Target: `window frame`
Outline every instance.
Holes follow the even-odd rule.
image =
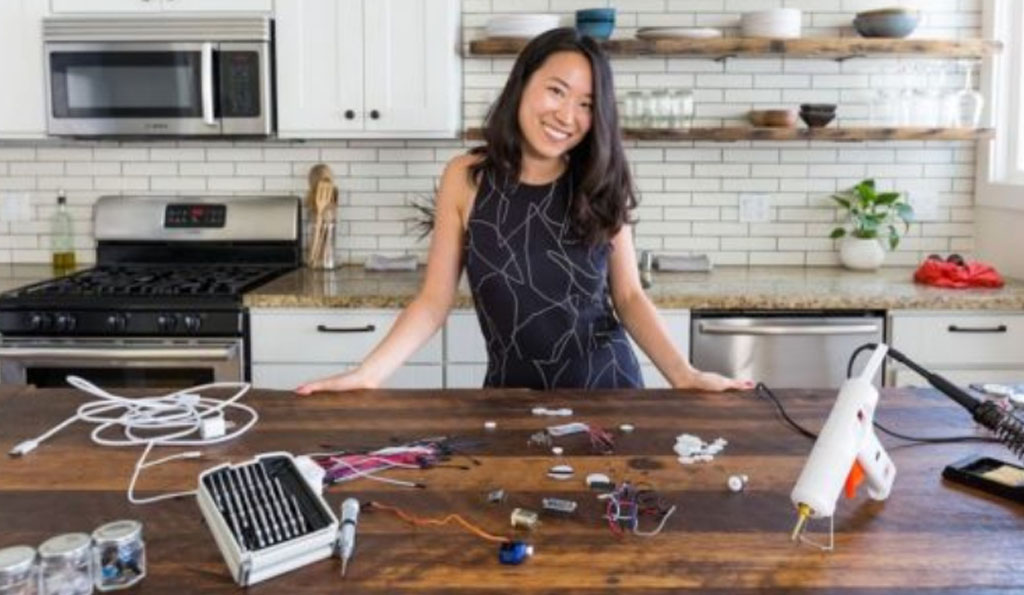
[[[996,127],[994,138],[978,142],[975,203],[979,206],[1024,210],[1024,116],[1024,9],[1024,3],[1017,0],[985,0],[983,8],[983,33],[985,38],[1001,41],[1004,49],[982,62],[981,90],[986,99],[985,121]]]

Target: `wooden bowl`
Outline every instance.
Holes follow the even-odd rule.
[[[798,115],[797,109],[779,109],[777,110],[751,110],[748,115],[750,122],[757,127],[779,127],[783,128],[796,126]]]

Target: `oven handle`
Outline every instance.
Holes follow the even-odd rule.
[[[237,345],[221,346],[180,347],[162,348],[91,348],[69,347],[0,347],[0,359],[13,359],[17,360],[61,358],[79,360],[153,360],[194,361],[201,360],[226,361],[234,359],[237,355]]]
[[[210,42],[204,42],[201,47],[201,92],[202,112],[204,123],[210,126],[216,126],[216,122],[214,113],[213,78],[213,44]]]
[[[699,326],[699,331],[706,334],[729,335],[839,335],[872,334],[878,333],[880,329],[876,324],[826,325],[775,325],[753,326],[735,326],[701,322]]]

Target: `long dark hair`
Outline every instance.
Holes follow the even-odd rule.
[[[569,153],[569,169],[574,181],[570,207],[574,229],[591,245],[607,241],[625,224],[630,222],[629,213],[637,204],[632,180],[621,143],[611,67],[606,56],[596,41],[579,33],[575,28],[558,28],[546,32],[531,40],[518,56],[502,92],[487,114],[483,134],[486,145],[474,148],[471,153],[484,157],[469,168],[477,185],[485,172],[496,174],[495,180],[518,181],[520,175],[523,137],[518,120],[519,107],[524,89],[530,77],[552,53],[565,51],[580,52],[591,64],[593,87],[591,128],[583,139]]]

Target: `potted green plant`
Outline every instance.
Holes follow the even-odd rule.
[[[899,245],[900,233],[898,226],[902,222],[904,233],[909,230],[909,225],[913,220],[913,210],[903,194],[896,192],[877,192],[874,179],[865,179],[850,189],[830,197],[846,212],[846,225],[834,228],[829,237],[842,240],[840,247],[840,260],[845,267],[857,270],[874,270],[881,266],[885,255],[879,239],[886,238],[891,251]]]

